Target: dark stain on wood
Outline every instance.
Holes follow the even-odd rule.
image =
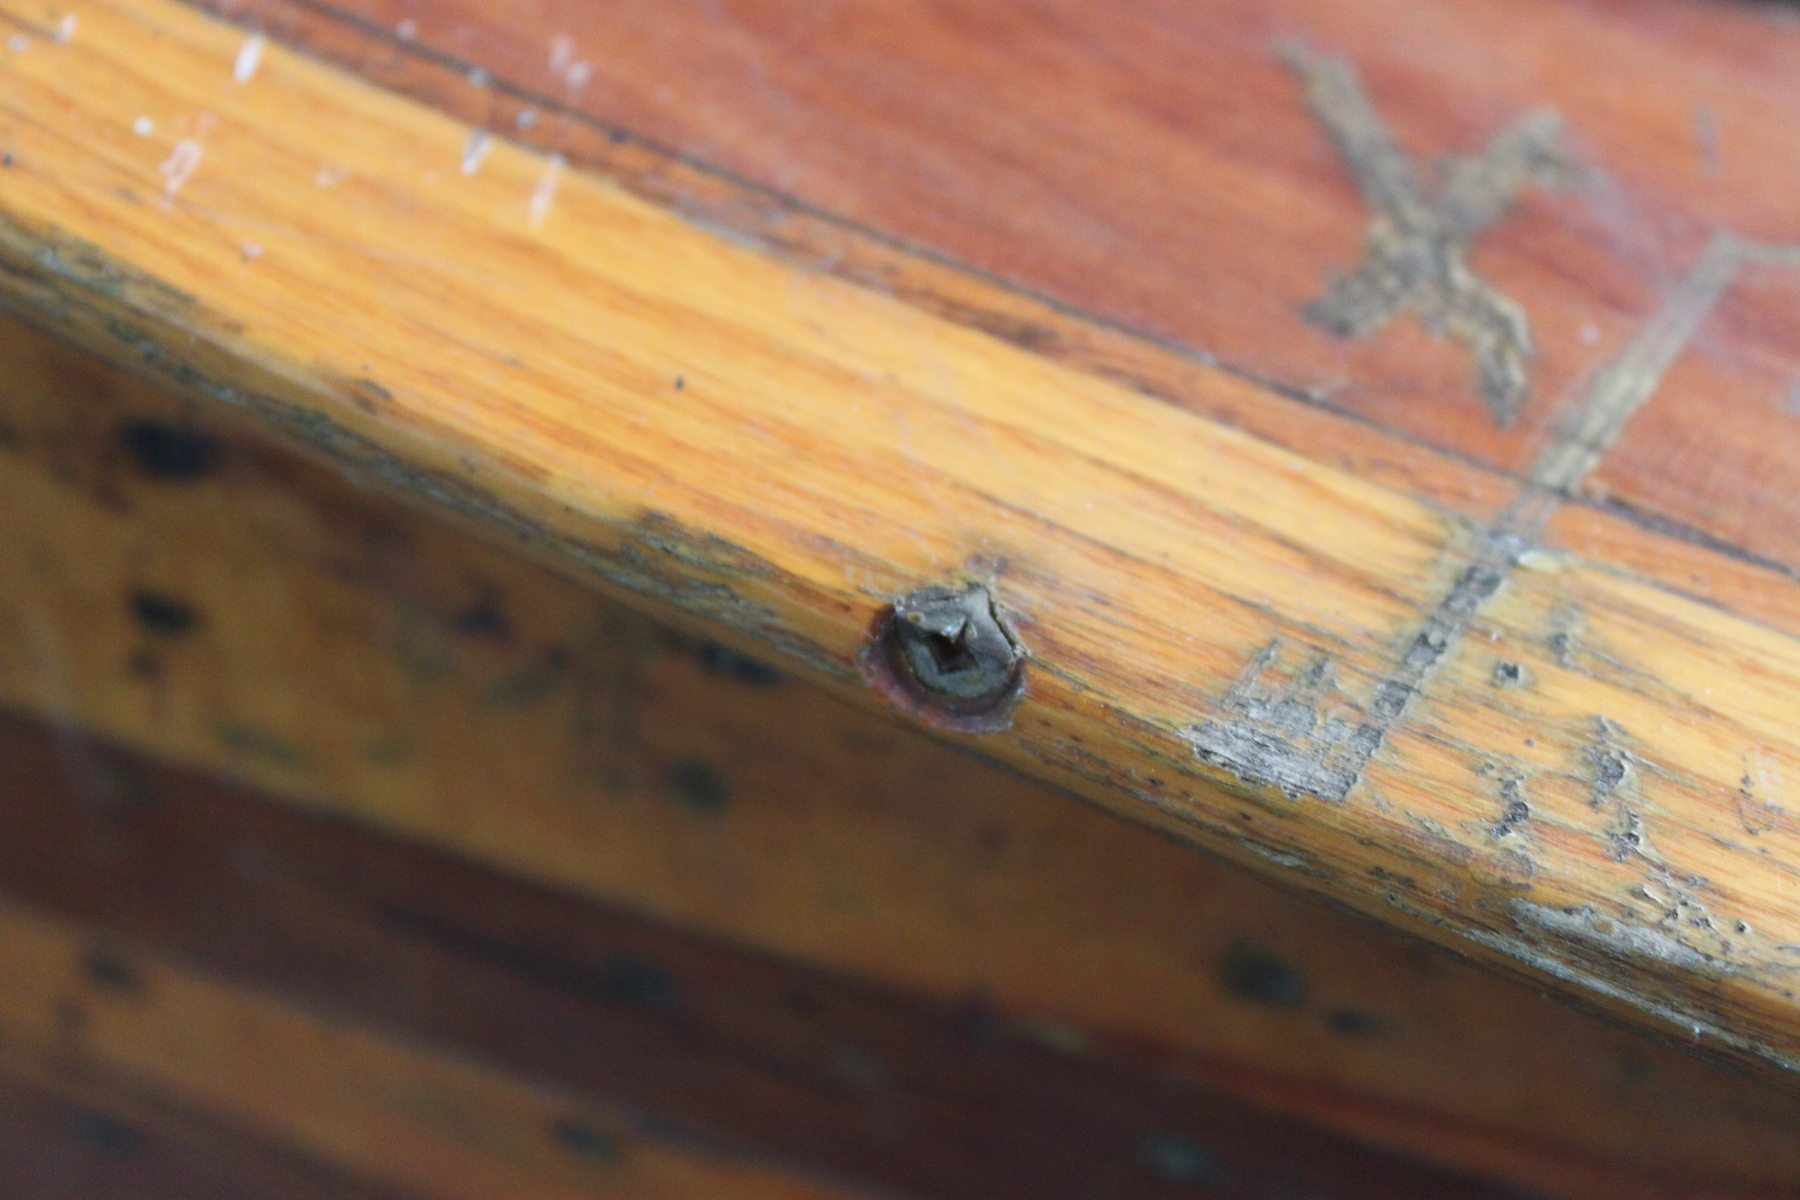
[[[715,815],[723,812],[730,803],[730,787],[722,772],[713,764],[702,759],[690,757],[679,759],[670,765],[667,776],[670,795],[684,808],[699,815]]]
[[[148,590],[136,590],[128,598],[129,609],[138,624],[144,631],[157,637],[174,639],[193,633],[201,624],[200,615],[190,604],[178,597],[166,593]]]
[[[1220,981],[1225,991],[1234,997],[1277,1010],[1297,1009],[1306,1002],[1310,989],[1306,977],[1292,964],[1275,955],[1244,943],[1238,943],[1228,952],[1221,966]]]
[[[213,473],[221,458],[221,445],[211,434],[189,426],[167,422],[143,420],[130,422],[120,427],[119,438],[139,472],[147,478],[174,483],[189,483]]]

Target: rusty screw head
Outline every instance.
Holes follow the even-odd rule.
[[[864,673],[878,690],[906,710],[945,727],[973,733],[1005,729],[1024,686],[1025,652],[996,611],[990,590],[978,583],[959,589],[937,586],[922,588],[899,599],[878,618],[863,657]]]

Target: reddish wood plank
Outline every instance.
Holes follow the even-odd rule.
[[[545,105],[545,127],[519,133],[551,145],[580,140],[547,106],[564,105],[768,188],[1143,334],[1208,355],[1420,440],[1509,469],[1524,463],[1566,396],[1630,336],[1717,228],[1767,240],[1800,240],[1792,194],[1800,153],[1789,119],[1800,74],[1800,29],[1779,11],[1685,0],[1644,3],[1492,0],[1423,10],[1396,0],[1370,4],[1041,0],[1001,7],[929,0],[796,6],[773,0],[643,0],[595,6],[528,0],[350,0],[339,7],[390,35],[390,45],[364,41],[365,66],[389,77],[419,74],[406,42],[530,93]],[[1578,186],[1530,192],[1476,244],[1473,264],[1526,307],[1540,353],[1523,422],[1502,434],[1472,395],[1469,356],[1403,321],[1364,340],[1341,341],[1299,317],[1331,272],[1352,267],[1369,214],[1275,50],[1289,38],[1350,59],[1394,134],[1418,163],[1472,151],[1517,115],[1547,105],[1564,116],[1566,148],[1587,175]],[[1800,490],[1784,484],[1800,421],[1790,409],[1800,374],[1798,283],[1746,281],[1704,326],[1698,347],[1589,490],[1793,568],[1800,560]],[[220,7],[293,29],[290,0],[227,0]],[[740,226],[762,223],[755,197],[709,219]],[[1323,423],[1311,433],[1313,451],[1326,453],[1332,432]]]
[[[1502,1191],[1255,1113],[1195,1088],[1132,1078],[1028,1043],[978,1010],[948,1011],[881,989],[730,949],[333,822],[301,816],[244,794],[93,747],[75,746],[11,717],[0,721],[0,796],[10,797],[14,833],[0,845],[0,887],[15,898],[158,943],[210,969],[456,1045],[531,1076],[625,1103],[660,1124],[913,1194],[937,1197],[1232,1195],[1272,1197],[1325,1186],[1338,1196],[1498,1196]]]

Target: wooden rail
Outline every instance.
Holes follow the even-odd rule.
[[[1366,430],[1342,464],[1327,449],[1344,416],[1318,413],[1256,370],[1178,352],[879,239],[848,237],[850,266],[836,274],[644,199],[642,176],[532,150],[168,0],[105,0],[78,15],[6,6],[16,43],[0,66],[0,304],[17,316],[260,421],[340,463],[674,620],[762,652],[839,694],[884,703],[861,679],[867,639],[885,606],[922,587],[981,585],[1028,654],[1026,691],[1007,728],[971,742],[982,753],[1270,874],[1788,1075],[1800,1060],[1793,976],[1800,964],[1799,831],[1786,791],[1800,765],[1795,590],[1780,528],[1749,554],[1682,546],[1656,522],[1617,524],[1571,551],[1564,507],[1630,432],[1720,307],[1793,295],[1792,216],[1761,202],[1685,245],[1662,296],[1618,300],[1595,340],[1557,323],[1565,393],[1538,407],[1494,469]],[[1320,129],[1303,100],[1363,87],[1343,59],[1271,50],[1240,65],[1291,108],[1278,133],[1334,179],[1350,228],[1368,224],[1372,279],[1427,225],[1465,256],[1514,191],[1538,124],[1467,158],[1468,189],[1412,183],[1373,103],[1351,127]],[[1512,317],[1558,289],[1506,268],[1471,282],[1462,257],[1398,279],[1441,369],[1420,386],[1464,395],[1473,422],[1527,405],[1509,372],[1528,357]],[[1746,50],[1741,107],[1775,163],[1795,156],[1756,98],[1780,94],[1792,38]],[[1386,314],[1340,298],[1292,326],[1309,362]],[[1790,362],[1780,316],[1744,319],[1750,380]],[[1722,594],[1644,567],[1665,551],[1744,585]],[[1228,225],[1238,212],[1197,192],[1179,219]],[[1753,17],[1731,15],[1719,35],[1752,46]],[[1326,275],[1272,278],[1306,301]]]

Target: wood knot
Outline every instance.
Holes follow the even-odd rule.
[[[964,732],[991,732],[1006,728],[1024,688],[1025,651],[999,614],[989,589],[977,583],[958,589],[932,585],[905,595],[878,614],[862,657],[863,671],[870,684],[901,708],[938,726]]]

